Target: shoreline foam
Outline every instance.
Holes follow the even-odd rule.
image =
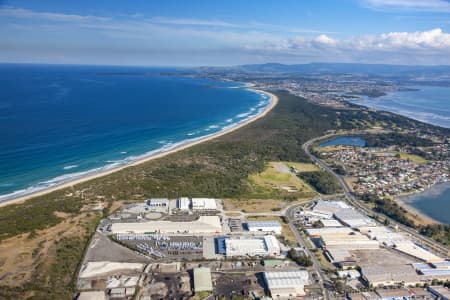
[[[0,201],[0,207],[12,204],[24,202],[26,200],[43,195],[81,183],[117,172],[126,168],[138,165],[185,149],[204,142],[211,140],[229,133],[241,128],[263,117],[277,105],[278,101],[278,97],[270,92],[249,88],[248,86],[244,87],[257,93],[261,93],[269,96],[271,102],[262,111],[239,122],[223,127],[223,130],[196,138],[189,139],[153,150],[137,157],[136,159],[122,165],[114,166],[114,164],[110,167],[106,166],[86,171],[79,173],[88,173],[85,175],[81,174],[80,177],[62,183],[47,187],[43,187],[43,189],[23,195],[23,194],[27,189],[10,193],[11,197]],[[19,192],[22,194],[14,198],[14,194]],[[49,182],[58,178],[55,178],[48,181]]]

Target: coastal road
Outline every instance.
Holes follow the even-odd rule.
[[[379,217],[386,218],[394,225],[401,230],[409,234],[421,244],[429,248],[438,254],[442,255],[446,258],[449,252],[449,248],[444,245],[437,242],[432,239],[422,235],[416,230],[400,223],[383,214],[376,213],[368,207],[353,194],[350,188],[345,180],[331,169],[329,166],[315,156],[310,152],[310,148],[312,144],[318,141],[335,136],[335,134],[330,134],[323,136],[312,139],[302,145],[302,148],[309,157],[323,169],[329,172],[334,175],[342,187],[347,198],[350,203],[361,211],[368,215],[373,215]]]

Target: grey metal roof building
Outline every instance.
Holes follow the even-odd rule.
[[[254,232],[259,232],[257,231],[264,232],[273,232],[277,234],[281,234],[282,228],[280,222],[273,220],[270,220],[266,221],[248,221],[246,224],[248,230]]]
[[[300,296],[305,295],[304,286],[309,283],[309,276],[308,271],[304,270],[291,270],[289,271],[276,271],[264,272],[264,279],[266,283],[271,295],[273,299],[291,297]]]

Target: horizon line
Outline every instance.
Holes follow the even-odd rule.
[[[0,61],[0,65],[35,65],[58,66],[87,66],[110,67],[131,67],[154,68],[203,68],[207,67],[226,68],[246,66],[265,65],[272,65],[295,66],[307,65],[316,64],[330,64],[353,65],[361,65],[384,66],[416,67],[450,67],[450,64],[400,64],[378,63],[350,62],[325,62],[317,61],[301,63],[286,63],[274,62],[250,63],[237,64],[221,65],[194,65],[190,66],[186,65],[168,65],[160,64],[162,65],[152,64],[154,65],[146,64],[106,64],[84,63],[62,63],[54,62],[56,63],[34,62],[12,62]]]

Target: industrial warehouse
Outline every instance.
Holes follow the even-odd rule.
[[[287,299],[323,299],[323,293],[316,270],[303,262],[313,255],[323,255],[323,259],[335,268],[336,279],[345,279],[355,290],[370,287],[396,287],[400,285],[412,286],[428,284],[435,280],[446,280],[450,278],[450,267],[449,262],[411,241],[409,237],[389,227],[379,225],[372,219],[341,201],[331,201],[319,200],[307,206],[292,204],[299,209],[291,211],[293,222],[315,250],[315,254],[307,253],[307,248],[290,243],[286,238],[288,224],[282,212],[263,215],[225,210],[221,199],[180,197],[176,199],[152,198],[141,202],[128,204],[100,222],[79,273],[77,287],[81,292],[79,299],[87,299],[91,296],[100,299],[132,299],[138,295],[137,299],[168,298],[187,299],[193,295],[212,295],[229,299],[234,295],[242,295],[246,298]],[[358,293],[352,293],[348,299],[366,298]],[[419,291],[406,291],[416,296]],[[398,295],[406,293],[402,290],[397,290]],[[427,290],[427,296],[434,294]]]
[[[297,212],[298,221],[304,226],[304,231],[314,245],[321,249],[326,258],[336,267],[359,274],[358,279],[352,278],[356,287],[359,281],[363,285],[371,287],[379,287],[403,285],[410,286],[423,285],[434,280],[446,281],[450,279],[450,271],[449,262],[417,244],[409,237],[387,226],[383,226],[341,201],[327,201],[319,200],[316,204],[309,208]],[[357,267],[361,271],[356,271]]]
[[[246,223],[247,225],[247,229],[251,232],[265,232],[274,233],[280,235],[282,231],[282,227],[280,223],[277,221],[250,221]]]
[[[249,256],[247,257],[279,256],[281,251],[279,243],[275,237],[271,235],[267,235],[260,238],[231,238],[225,240],[225,253],[226,257],[242,257]]]
[[[264,279],[270,291],[271,296],[275,299],[296,297],[305,295],[304,286],[309,284],[309,275],[307,271],[300,270],[296,271],[280,271],[264,272]]]
[[[131,294],[139,290],[139,295],[162,295],[172,288],[178,292],[174,296],[181,298],[189,294],[213,293],[217,295],[231,293],[234,289],[249,296],[271,294],[278,299],[291,299],[304,296],[318,291],[309,291],[305,286],[311,286],[311,277],[308,270],[299,270],[297,264],[288,258],[289,247],[282,243],[283,226],[279,217],[264,217],[264,220],[253,219],[228,217],[221,199],[180,197],[176,199],[158,198],[151,198],[139,203],[133,203],[125,206],[100,222],[95,239],[90,246],[78,277],[77,287],[82,291],[80,298],[87,298],[91,295],[99,295],[98,289],[102,290],[106,299],[131,299]],[[250,271],[249,273],[232,272],[240,269]],[[150,276],[154,281],[147,281]]]
[[[113,223],[111,226],[111,233],[115,234],[134,233],[152,233],[175,234],[183,233],[202,234],[212,234],[221,233],[222,227],[218,216],[200,216],[197,220],[190,222],[159,221],[128,223]]]

